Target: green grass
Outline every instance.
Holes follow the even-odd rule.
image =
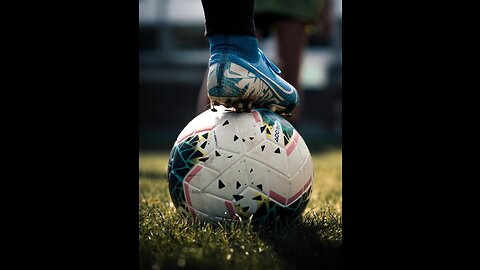
[[[140,269],[296,269],[302,269],[313,266],[322,269],[340,269],[342,243],[342,176],[341,149],[318,153],[312,153],[315,177],[311,199],[302,217],[292,224],[282,224],[278,223],[268,226],[259,226],[248,223],[203,224],[185,219],[175,210],[168,191],[167,170],[168,153],[140,152],[139,197],[139,243]]]

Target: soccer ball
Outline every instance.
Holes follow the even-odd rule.
[[[216,112],[208,110],[194,118],[183,130],[178,137],[170,153],[168,168],[169,191],[175,207],[182,215],[208,221],[254,220],[262,222],[278,218],[292,220],[297,219],[304,210],[309,201],[313,182],[313,165],[309,149],[300,135],[287,120],[267,109],[255,109],[248,113],[239,113],[230,111],[219,105]]]

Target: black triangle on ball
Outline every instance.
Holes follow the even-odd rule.
[[[262,200],[262,196],[260,195],[257,196],[252,198],[254,200],[261,201]]]
[[[241,195],[233,195],[234,199],[237,201],[241,200],[241,199],[245,197]]]

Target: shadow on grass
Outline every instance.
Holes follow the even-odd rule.
[[[284,268],[289,269],[307,269],[313,267],[323,269],[342,269],[341,260],[342,245],[341,240],[332,239],[330,231],[335,227],[342,226],[337,224],[333,226],[328,224],[316,224],[306,221],[300,220],[286,226],[278,223],[265,227],[257,227],[258,235],[273,248],[278,257],[282,258],[287,264]]]
[[[158,241],[140,241],[140,269],[210,269],[251,269],[280,269],[319,269],[342,269],[341,256],[342,248],[341,237],[341,221],[322,214],[310,216],[306,219],[287,224],[279,222],[256,224],[251,222],[253,226],[243,223],[238,223],[232,227],[228,223],[224,223],[221,229],[220,224],[212,223],[209,229],[199,223],[190,223],[184,226],[192,226],[194,234],[214,233],[227,234],[235,247],[235,242],[240,241],[241,245],[246,244],[256,237],[258,237],[269,246],[268,256],[264,252],[264,258],[257,256],[254,261],[246,262],[247,257],[237,257],[235,264],[229,264],[222,258],[218,258],[215,254],[215,242],[221,239],[212,236],[209,242],[185,243],[180,246],[174,240],[172,248],[164,246],[160,249]],[[244,251],[235,248],[235,252]],[[248,234],[253,229],[254,234]],[[168,241],[168,235],[166,239],[160,241]],[[251,239],[242,239],[246,237]],[[198,239],[198,235],[194,237]]]

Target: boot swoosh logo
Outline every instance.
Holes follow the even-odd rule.
[[[264,79],[268,80],[268,81],[276,86],[282,91],[286,94],[292,94],[294,91],[292,87],[289,91],[286,90],[278,84],[263,73],[255,67],[249,63],[248,62],[244,62],[259,73]]]

